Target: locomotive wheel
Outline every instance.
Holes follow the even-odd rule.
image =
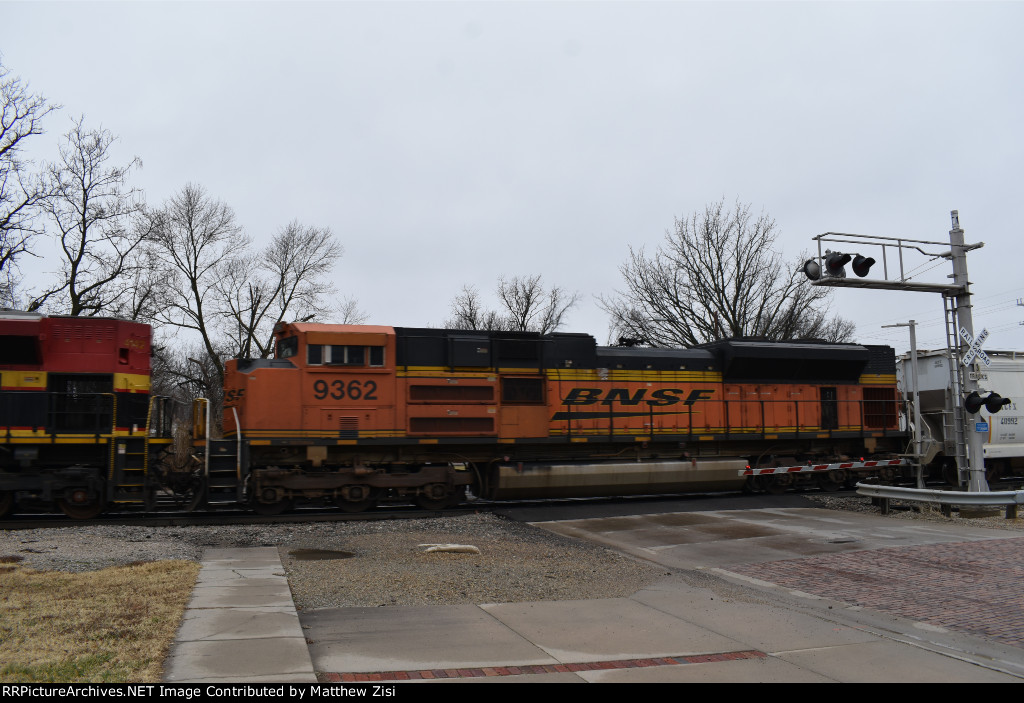
[[[831,492],[840,490],[844,485],[847,479],[847,472],[843,470],[833,470],[817,476],[817,482],[818,486],[822,491]]]
[[[766,487],[766,491],[770,494],[776,495],[781,494],[792,488],[794,483],[793,476],[789,474],[782,473],[773,475]]]
[[[73,519],[85,520],[97,517],[104,509],[104,503],[99,497],[91,496],[86,488],[71,489],[66,493],[67,497],[57,501],[57,505],[66,516]]]
[[[743,490],[752,494],[762,494],[766,492],[766,488],[772,477],[756,476],[750,476],[744,485]]]
[[[342,488],[342,494],[335,499],[335,504],[343,511],[349,513],[361,512],[369,509],[375,506],[380,498],[381,493],[380,489],[366,486],[356,485]]]
[[[458,502],[459,496],[448,492],[448,487],[444,484],[435,483],[422,487],[419,492],[414,498],[415,504],[424,509],[431,510],[439,510],[450,506]]]
[[[11,491],[0,491],[0,518],[5,517],[13,511],[15,503],[14,498],[14,493]]]
[[[842,487],[842,483],[837,482],[834,478],[826,473],[827,474],[820,475],[815,478],[819,489],[825,492],[833,492],[837,491]]]

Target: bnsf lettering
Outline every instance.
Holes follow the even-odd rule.
[[[601,389],[573,388],[562,402],[567,405],[589,405],[597,402],[601,394]]]
[[[686,405],[692,405],[699,400],[709,400],[714,391],[710,389],[704,389],[700,390],[695,390],[690,393],[685,402]]]
[[[622,388],[613,388],[608,390],[607,394],[602,398],[603,390],[594,388],[573,388],[563,399],[563,405],[591,405],[599,403],[605,405],[619,404],[624,405],[637,405],[646,400],[647,405],[662,406],[672,405],[682,402],[686,405],[690,406],[701,400],[709,400],[714,392],[713,388],[693,390],[684,398],[685,390],[673,388],[655,390],[651,394],[650,399],[646,399],[647,388],[634,391]]]
[[[681,401],[680,394],[684,392],[679,389],[660,389],[652,392],[652,400],[647,401],[652,405],[657,406],[672,405]]]
[[[609,405],[616,402],[626,405],[638,405],[645,395],[645,389],[641,389],[637,391],[631,397],[626,389],[611,389],[605,399],[601,401],[602,404]]]

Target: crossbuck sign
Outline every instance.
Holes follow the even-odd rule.
[[[960,337],[971,347],[963,356],[962,361],[963,366],[969,366],[977,356],[988,368],[991,364],[990,360],[982,349],[982,345],[989,335],[988,329],[983,329],[976,339],[973,336],[965,327],[961,326],[959,330]]]

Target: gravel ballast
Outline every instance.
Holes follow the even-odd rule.
[[[277,546],[297,605],[302,610],[326,607],[461,604],[626,597],[665,576],[666,568],[619,554],[594,544],[567,538],[491,514],[479,514],[424,519],[182,527],[86,526],[0,531],[0,560],[15,558],[23,565],[42,570],[85,571],[134,562],[167,559],[200,560],[207,547]],[[919,511],[895,502],[889,519],[945,522],[999,529],[1023,530],[1024,519],[946,517],[926,507]],[[879,514],[867,498],[810,493],[806,497],[822,508]],[[425,552],[428,544],[454,544],[475,546],[480,553]]]
[[[488,514],[423,519],[285,524],[174,527],[100,526],[35,529],[0,532],[0,557],[22,557],[21,564],[42,570],[87,571],[125,563],[163,559],[200,560],[206,547],[278,546],[297,607],[305,609],[328,607],[451,604],[606,598],[627,596],[665,575],[666,569],[618,554],[603,547],[555,535],[531,526]],[[427,553],[424,544],[455,544],[476,546],[481,554],[441,552]],[[322,551],[336,552],[337,559],[316,559]]]

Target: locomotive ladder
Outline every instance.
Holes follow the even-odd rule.
[[[144,503],[148,463],[149,449],[147,437],[112,437],[110,441],[114,448],[110,476],[111,480],[109,500],[116,503],[141,505]]]
[[[201,398],[193,402],[193,433],[196,438],[201,437],[205,440],[203,473],[205,501],[206,505],[236,505],[244,500],[245,483],[242,474],[242,466],[247,464],[247,456],[248,444],[242,441],[241,433],[237,431],[235,439],[211,439],[211,421],[209,399]],[[235,418],[235,428],[239,426],[236,409],[232,408]]]
[[[207,505],[236,505],[243,500],[243,491],[244,485],[239,476],[239,463],[244,459],[245,447],[236,439],[207,440],[205,450],[209,460],[206,476],[206,485],[207,489],[206,500]]]
[[[954,454],[961,483],[969,467],[967,444],[962,404],[957,402],[958,398],[962,397],[964,385],[963,369],[960,363],[960,353],[959,324],[954,298],[943,295],[950,379],[950,394],[947,400],[947,410],[943,413],[944,437],[954,437]]]
[[[150,437],[153,428],[155,397],[150,396],[148,404],[144,436],[126,437],[116,437],[116,420],[110,438],[111,447],[110,468],[108,479],[108,501],[125,505],[138,505],[148,509],[147,503],[148,479],[151,452]],[[115,400],[115,418],[116,416],[116,398]]]

